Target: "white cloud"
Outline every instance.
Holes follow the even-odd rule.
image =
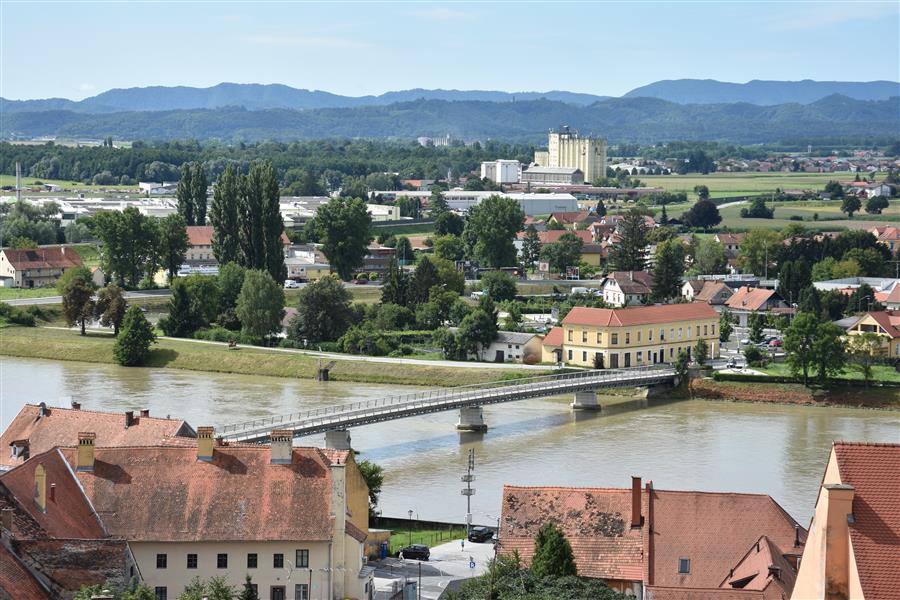
[[[849,2],[815,3],[800,4],[798,9],[790,12],[770,21],[772,27],[777,30],[788,30],[819,29],[852,22],[878,20],[891,17],[897,19],[900,6],[896,1],[882,1],[853,3]]]
[[[321,48],[344,49],[359,49],[368,47],[368,44],[349,38],[325,36],[279,35],[265,34],[241,36],[241,40],[249,44],[269,46]]]
[[[91,83],[82,83],[78,85],[78,87],[79,91],[84,92],[89,92],[94,91],[97,89],[95,84]]]

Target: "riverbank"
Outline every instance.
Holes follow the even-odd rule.
[[[809,389],[800,384],[716,381],[709,379],[694,379],[690,384],[692,398],[703,399],[817,406],[833,406],[895,410],[900,411],[900,387],[837,387],[829,390]]]
[[[153,347],[147,367],[180,369],[210,372],[273,376],[288,378],[313,379],[320,364],[331,360],[299,353],[275,352],[249,347],[229,349],[224,345],[161,338]],[[347,359],[335,360],[330,372],[330,378],[337,381],[424,386],[454,386],[541,375],[550,372],[494,368],[456,368],[437,365],[409,364],[397,364]],[[0,355],[96,363],[115,364],[112,351],[113,339],[108,333],[92,332],[80,337],[75,331],[46,328],[8,327],[0,330]]]

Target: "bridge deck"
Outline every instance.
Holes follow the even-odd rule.
[[[230,441],[259,442],[266,441],[272,429],[291,429],[295,438],[340,429],[478,405],[493,404],[602,388],[651,385],[672,380],[675,371],[667,365],[612,370],[594,370],[433,390],[328,407],[300,413],[269,417],[227,426],[221,430],[222,436]]]

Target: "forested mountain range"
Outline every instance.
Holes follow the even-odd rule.
[[[831,95],[838,94],[860,100],[883,100],[900,94],[900,83],[888,81],[854,82],[824,81],[782,81],[754,80],[741,84],[712,80],[680,79],[659,81],[630,91],[623,97],[652,97],[682,104],[700,104],[745,102],[764,106],[791,103],[809,104]]]
[[[566,123],[582,132],[605,136],[612,142],[650,143],[667,140],[712,140],[749,144],[803,137],[892,135],[900,131],[900,96],[884,100],[859,100],[834,94],[809,104],[790,103],[764,107],[748,103],[710,104],[679,104],[655,98],[612,98],[581,105],[545,99],[510,102],[426,100],[393,103],[388,105],[297,110],[281,108],[254,110],[234,106],[212,109],[189,109],[82,114],[69,110],[6,112],[0,122],[0,136],[32,138],[41,136],[159,140],[175,139],[282,140],[347,137],[352,138],[410,138],[448,134],[461,139],[491,139],[544,143],[547,130]]]

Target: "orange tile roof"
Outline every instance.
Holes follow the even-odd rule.
[[[2,250],[8,261],[17,271],[29,269],[63,269],[82,266],[81,256],[73,248],[56,247],[45,247],[47,248],[23,249],[15,249],[7,248]]]
[[[708,598],[714,600],[765,600],[764,592],[753,590],[741,590],[714,588],[707,588],[699,589],[671,587],[647,586],[645,600],[700,600]]]
[[[563,341],[563,331],[562,327],[553,327],[546,335],[543,340],[542,343],[543,346],[551,346],[558,347],[562,345]]]
[[[718,314],[709,304],[700,302],[615,309],[589,308],[585,307],[574,307],[563,320],[563,324],[568,325],[615,326],[625,326],[704,319],[718,319]]]
[[[211,462],[198,461],[196,447],[135,447],[95,448],[95,470],[77,472],[76,477],[110,534],[133,541],[224,541],[236,539],[262,541],[293,540],[316,541],[331,539],[333,520],[331,516],[331,460],[318,448],[294,448],[292,464],[270,464],[270,447],[217,446]],[[75,449],[60,449],[71,464],[75,464]]]
[[[23,463],[22,458],[11,458],[10,445],[13,441],[28,440],[30,456],[47,451],[55,446],[76,445],[77,434],[83,430],[97,433],[97,446],[150,445],[161,443],[164,438],[175,436],[194,437],[194,431],[185,421],[135,415],[133,425],[125,428],[125,413],[116,413],[54,407],[45,407],[45,415],[41,417],[41,406],[26,403],[0,437],[0,465],[11,466]]]
[[[850,535],[861,586],[866,598],[895,598],[900,588],[900,504],[900,444],[884,444],[835,442],[833,449],[836,457],[841,482],[853,486],[855,491],[852,507],[855,522],[850,525]]]
[[[789,598],[793,589],[796,578],[796,569],[784,556],[781,550],[767,538],[764,534],[748,551],[737,565],[733,569],[719,587],[725,589],[734,589],[738,584],[742,590],[755,590],[763,592],[766,599],[774,599]]]
[[[186,227],[190,246],[208,246],[212,245],[214,230],[213,226],[199,225],[190,225]],[[283,231],[281,235],[281,240],[284,245],[290,245],[290,240]]]
[[[647,271],[613,271],[607,275],[606,279],[615,281],[624,293],[639,294],[651,294],[654,281],[653,274]]]
[[[867,315],[873,318],[884,331],[888,335],[893,339],[900,338],[900,313],[896,313],[893,311],[879,311],[877,312],[868,312]]]
[[[762,309],[775,295],[775,291],[762,288],[751,288],[747,286],[742,286],[724,303],[730,308],[738,310],[755,311]]]
[[[4,545],[0,543],[0,592],[5,592],[1,596],[7,597],[17,600],[50,600],[54,597],[44,588],[18,558]]]
[[[708,302],[716,297],[716,295],[723,291],[732,291],[725,283],[718,281],[706,281],[700,291],[694,296],[695,300]]]
[[[581,239],[583,243],[593,243],[593,237],[590,231],[584,230],[578,230],[574,231],[570,230],[548,230],[544,231],[538,232],[538,236],[540,240],[541,244],[550,244],[558,242],[560,237],[566,234],[572,234]]]

